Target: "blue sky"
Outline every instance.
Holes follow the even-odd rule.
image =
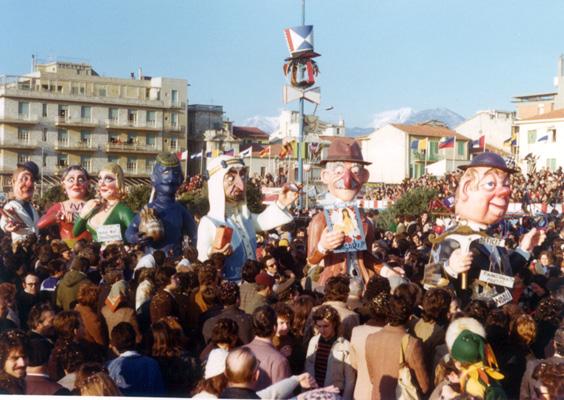
[[[306,23],[315,25],[315,49],[323,55],[318,60],[323,106],[333,106],[334,110],[321,112],[321,117],[336,120],[340,114],[349,126],[369,127],[374,113],[407,106],[417,109],[446,107],[467,117],[482,109],[512,109],[511,96],[551,90],[558,56],[564,52],[563,29],[564,2],[560,0],[465,0],[306,0]],[[43,59],[50,57],[87,60],[102,75],[126,77],[140,65],[145,75],[179,77],[189,80],[189,103],[224,105],[225,115],[241,125],[248,116],[276,116],[282,108],[283,61],[288,55],[282,29],[300,24],[301,0],[66,0],[2,0],[2,22],[0,26],[0,75],[29,72],[33,52]]]

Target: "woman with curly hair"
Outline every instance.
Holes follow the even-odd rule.
[[[356,373],[351,364],[350,355],[350,342],[338,334],[341,321],[337,310],[331,306],[327,305],[322,305],[314,311],[312,316],[315,327],[319,333],[311,338],[308,346],[305,365],[305,371],[312,375],[315,379],[319,387],[323,387],[331,385],[338,387],[341,395],[344,399],[352,399],[353,395],[356,378]]]
[[[77,295],[77,304],[74,309],[80,314],[84,327],[84,340],[98,345],[104,347],[106,347],[108,343],[107,333],[103,318],[97,313],[98,297],[100,293],[100,286],[96,285],[89,281],[88,281],[80,285]]]
[[[536,357],[540,359],[545,357],[545,350],[552,339],[562,319],[562,313],[564,309],[564,305],[561,300],[550,297],[545,297],[540,302],[534,314],[534,318],[537,323],[537,336],[531,347]]]
[[[103,366],[102,364],[94,363],[84,363],[77,372],[76,383],[76,388],[81,396],[122,396],[121,392],[116,384],[108,374],[107,370]]]

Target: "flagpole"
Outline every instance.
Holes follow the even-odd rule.
[[[454,135],[454,144],[452,152],[453,157],[452,158],[453,163],[452,164],[452,170],[450,171],[454,171],[455,169],[455,162],[457,154],[456,151],[456,135]]]

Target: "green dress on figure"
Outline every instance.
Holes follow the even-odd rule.
[[[114,225],[119,224],[123,241],[125,237],[125,232],[134,217],[134,213],[132,211],[125,203],[120,202],[114,206],[114,207],[104,222],[99,226],[106,225]],[[98,242],[97,228],[92,227],[88,222],[95,213],[91,213],[84,218],[78,216],[73,228],[73,235],[77,236],[81,233],[86,230],[91,234],[93,241]]]

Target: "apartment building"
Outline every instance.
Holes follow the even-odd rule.
[[[58,182],[58,175],[69,165],[79,164],[95,175],[106,162],[115,162],[122,166],[129,184],[146,180],[152,169],[157,154],[162,151],[178,152],[186,149],[187,103],[187,81],[183,79],[144,76],[131,74],[130,79],[102,77],[87,63],[53,62],[34,65],[32,73],[18,76],[0,76],[0,190],[7,193],[10,189],[9,178],[16,164],[30,160],[36,162],[40,167],[45,184]]]

